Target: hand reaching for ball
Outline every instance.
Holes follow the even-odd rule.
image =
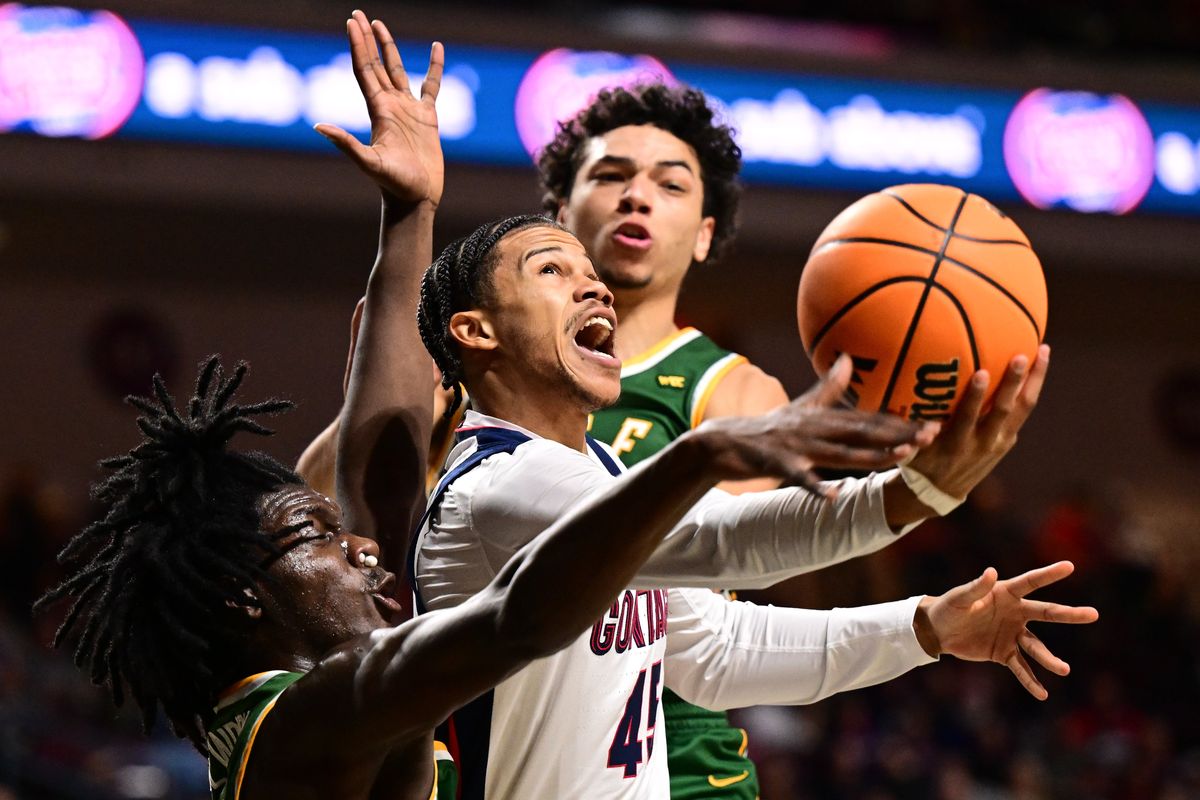
[[[1016,443],[1019,432],[1037,403],[1048,371],[1050,348],[1044,344],[1039,347],[1032,366],[1024,355],[1014,356],[994,393],[990,409],[984,412],[984,404],[992,379],[986,371],[975,372],[958,407],[933,444],[921,450],[908,465],[925,476],[941,491],[956,498],[963,498],[987,476]]]

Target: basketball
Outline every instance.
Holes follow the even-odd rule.
[[[1047,293],[1041,265],[1026,236],[1012,220],[981,197],[947,185],[910,184],[888,188],[858,200],[838,215],[823,231],[812,250],[801,277],[798,294],[798,320],[803,345],[817,372],[823,375],[843,352],[853,357],[853,373],[846,400],[857,408],[890,412],[911,419],[944,420],[950,415],[974,372],[985,368],[991,376],[989,392],[994,390],[1013,356],[1024,353],[1032,361],[1044,336],[1047,313]]]

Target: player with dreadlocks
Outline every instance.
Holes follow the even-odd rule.
[[[533,660],[544,658],[571,642],[607,608],[679,516],[717,482],[769,473],[802,480],[804,464],[788,447],[764,450],[764,437],[795,441],[806,429],[728,424],[683,439],[646,467],[613,483],[605,495],[580,504],[515,553],[470,601],[390,628],[384,618],[398,609],[388,594],[395,578],[380,565],[380,543],[350,532],[336,503],[305,485],[293,472],[264,454],[231,450],[236,433],[270,434],[254,417],[287,409],[282,400],[243,404],[236,397],[247,368],[240,364],[228,378],[214,357],[202,367],[193,397],[182,411],[157,377],[152,398],[131,398],[144,439],[126,455],[104,462],[114,473],[96,488],[104,515],[72,540],[62,554],[71,574],[41,602],[74,599],[56,641],[78,636],[75,659],[97,682],[108,682],[118,705],[128,689],[149,728],[160,709],[174,728],[208,754],[215,800],[266,798],[425,798],[455,794],[438,765],[431,728],[449,713]],[[383,189],[383,218],[379,258],[370,276],[337,451],[338,479],[348,518],[383,543],[405,535],[423,493],[423,469],[431,419],[429,369],[414,322],[419,270],[430,258],[433,213],[442,193],[442,165],[434,105],[443,63],[442,47],[435,44],[419,101],[412,94],[388,29],[357,12],[347,26],[355,69],[373,121],[370,147],[331,125],[318,127]],[[888,443],[914,438],[908,424],[895,422]]]

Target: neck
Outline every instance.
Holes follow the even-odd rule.
[[[619,324],[615,340],[615,355],[624,361],[638,356],[679,329],[675,322],[678,293],[677,289],[671,292],[648,295],[641,291],[616,291],[614,307],[618,316]]]
[[[578,451],[585,451],[588,412],[574,402],[570,402],[558,388],[547,390],[547,384],[533,375],[528,381],[524,375],[505,376],[492,369],[471,383],[470,395],[473,408],[481,413],[501,419],[519,426],[546,439],[553,440]]]
[[[297,672],[307,672],[312,670],[325,654],[328,648],[318,641],[314,641],[311,637],[298,635],[296,629],[264,619],[248,642],[241,658],[237,660],[235,681],[250,675],[273,670],[283,670]]]

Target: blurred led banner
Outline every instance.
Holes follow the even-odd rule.
[[[1037,207],[1123,214],[1136,209],[1200,214],[1200,109],[1140,104],[1127,98],[1041,88],[1014,92],[664,63],[650,56],[559,49],[538,53],[452,44],[438,104],[444,149],[448,160],[523,166],[553,135],[558,121],[572,115],[602,87],[655,78],[694,85],[709,93],[738,132],[747,182],[864,191],[900,182],[949,182],[996,200],[1023,200]],[[369,127],[343,37],[121,19],[110,12],[9,4],[0,5],[0,131],[94,138],[107,136],[333,152],[327,142],[310,129],[315,122],[333,122],[366,138]],[[428,44],[402,41],[399,46],[416,88],[428,57]]]

